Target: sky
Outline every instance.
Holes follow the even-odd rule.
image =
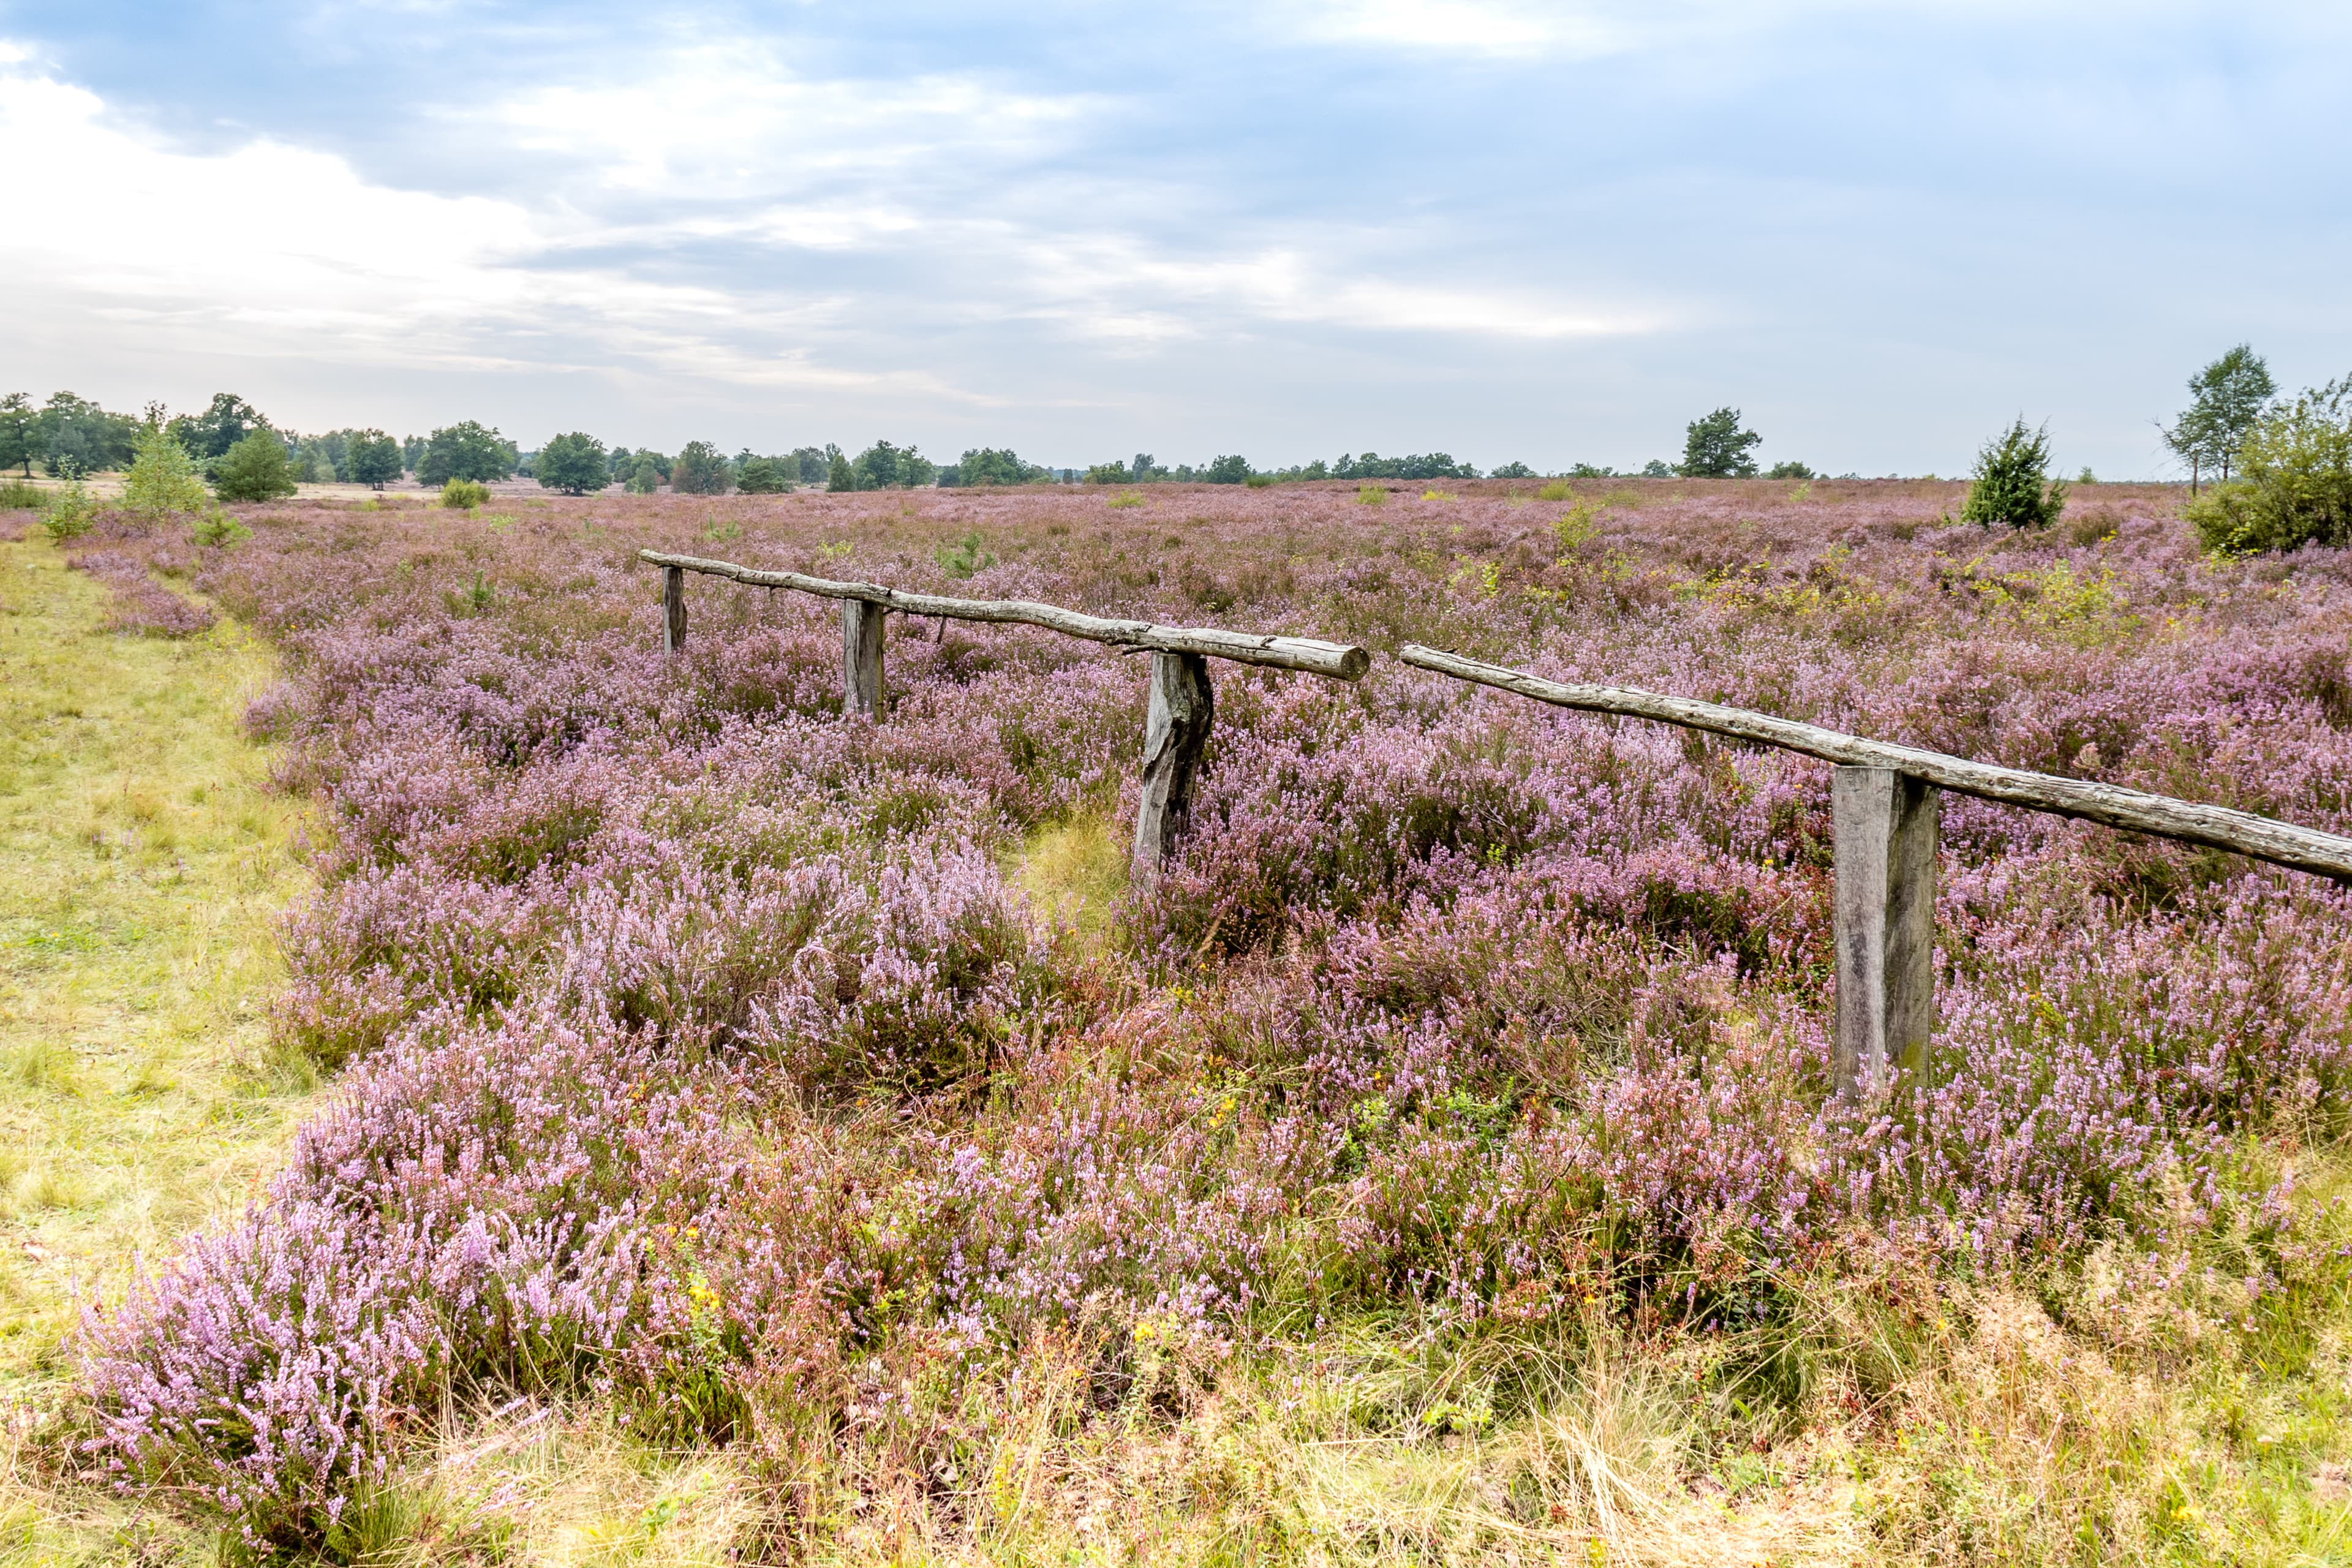
[[[1560,468],[1678,458],[1688,421],[1730,405],[1765,438],[1759,456],[1837,472],[1958,474],[2011,417],[2048,424],[2057,461],[2114,479],[2171,475],[2158,435],[2196,368],[2244,340],[2291,389],[2352,371],[2352,5],[2328,4],[1639,0],[1310,0],[667,5],[377,0],[0,3],[0,166],[15,172],[0,233],[0,388],[187,410],[234,390],[289,430],[374,426],[400,435],[476,417],[531,447],[564,429],[667,450],[702,438],[730,451],[891,439],[941,459],[981,445],[1067,467],[1148,452],[1171,465],[1237,452],[1263,468],[1370,449]]]

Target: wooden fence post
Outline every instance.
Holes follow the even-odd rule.
[[[1838,1097],[1872,1103],[1885,1098],[1900,1070],[1924,1072],[1934,1021],[1934,926],[1940,791],[1919,779],[1890,768],[1839,765],[1832,781],[1836,992],[1834,1064]]]
[[[1157,881],[1162,860],[1171,853],[1188,825],[1194,776],[1213,717],[1213,694],[1205,658],[1200,654],[1156,651],[1152,655],[1150,702],[1143,757],[1141,798],[1129,870],[1132,884],[1146,889]]]
[[[862,713],[878,721],[885,714],[884,658],[886,610],[884,606],[856,599],[841,600],[844,643],[844,715]]]
[[[681,649],[687,635],[687,615],[683,594],[685,574],[682,568],[667,565],[664,569],[664,651],[666,656],[675,655]]]

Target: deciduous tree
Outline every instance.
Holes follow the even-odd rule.
[[[2352,543],[2352,375],[2305,392],[2259,418],[2237,449],[2242,464],[2239,482],[2221,485],[2191,504],[2188,513],[2207,547],[2224,553],[2288,551],[2310,542],[2339,548]]]
[[[37,417],[28,395],[16,392],[0,398],[0,469],[21,466],[24,478],[31,478],[31,460],[34,455]]]
[[[671,484],[677,493],[711,495],[726,493],[731,487],[733,475],[727,458],[715,446],[703,440],[687,443],[671,466]]]
[[[205,410],[198,414],[181,416],[170,422],[170,431],[194,458],[203,462],[224,458],[236,445],[255,430],[271,428],[270,422],[241,396],[224,392],[215,394]]]
[[[353,433],[347,447],[347,463],[352,482],[366,484],[380,490],[387,484],[398,482],[403,473],[403,454],[399,444],[380,429],[370,429]]]
[[[131,458],[133,437],[139,422],[132,416],[110,413],[93,402],[65,391],[50,396],[36,418],[36,437],[47,472],[56,477],[73,478],[126,467]]]
[[[2191,468],[2191,495],[2197,494],[2201,471],[2217,469],[2226,484],[2240,448],[2263,418],[2277,391],[2264,360],[2242,342],[2203,368],[2188,381],[2192,404],[2163,435],[2168,447]]]
[[[575,432],[552,437],[535,458],[534,475],[541,488],[558,489],[573,496],[604,489],[611,480],[604,445],[584,433]]]
[[[416,470],[421,482],[429,487],[440,487],[454,478],[483,484],[512,476],[518,457],[515,447],[496,429],[470,420],[433,431]]]

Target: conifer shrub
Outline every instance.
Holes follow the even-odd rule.
[[[440,493],[439,504],[446,510],[471,510],[486,504],[489,498],[489,492],[486,485],[472,480],[454,479],[445,484]]]
[[[236,443],[214,467],[213,482],[215,493],[222,500],[257,502],[278,500],[295,495],[298,484],[284,441],[272,430],[257,429]]]
[[[210,500],[195,465],[185,447],[158,422],[142,425],[133,437],[134,456],[125,479],[122,504],[126,510],[150,517],[202,511]]]
[[[2040,528],[2054,523],[2063,511],[2068,489],[2063,481],[2050,481],[2047,426],[2029,431],[2020,416],[2006,432],[1987,444],[1979,452],[1970,489],[1960,513],[1961,521],[1987,526],[2004,525],[2015,528]]]

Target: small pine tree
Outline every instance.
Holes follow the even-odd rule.
[[[1756,431],[1741,429],[1741,411],[1726,405],[1686,426],[1685,455],[1679,472],[1685,477],[1725,478],[1753,478],[1759,470],[1750,451],[1763,439]]]
[[[629,494],[646,495],[656,493],[661,481],[660,468],[653,457],[647,455],[637,458],[625,488]]]
[[[837,450],[831,455],[828,468],[826,487],[829,492],[854,491],[857,487],[857,477],[848,459]]]
[[[257,429],[237,441],[214,468],[214,489],[220,500],[249,502],[272,500],[295,494],[297,487],[285,443],[272,429]]]
[[[2005,524],[2015,528],[2043,527],[2055,522],[2063,511],[2068,489],[2063,481],[2050,481],[2047,426],[2030,431],[2019,416],[2009,430],[1987,444],[1979,452],[1970,489],[1960,513],[1961,521],[1989,526]]]
[[[124,482],[122,503],[127,510],[151,517],[202,511],[210,500],[192,458],[159,418],[150,418],[134,435],[132,461]]]

